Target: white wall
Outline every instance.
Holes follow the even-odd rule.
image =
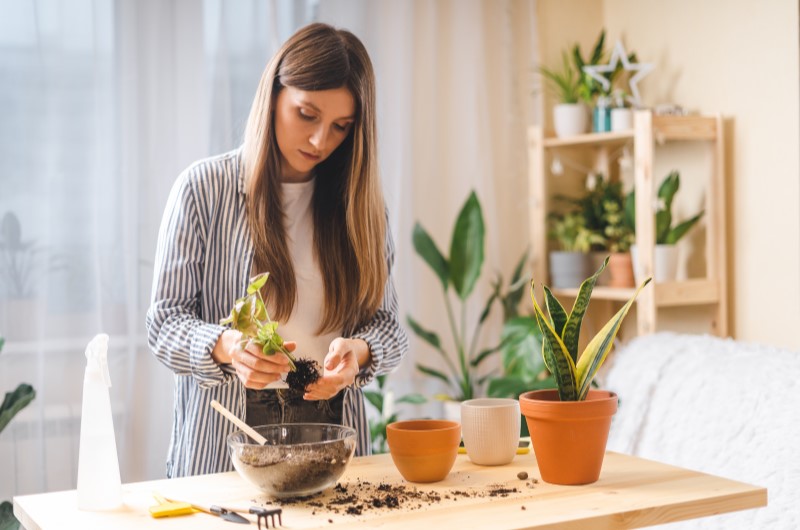
[[[638,85],[645,105],[673,102],[705,114],[721,113],[728,119],[726,137],[728,254],[731,334],[736,338],[800,350],[800,339],[794,327],[800,320],[800,119],[797,112],[800,95],[798,56],[798,2],[787,0],[760,2],[744,0],[675,0],[663,2],[650,0],[539,0],[542,59],[552,65],[564,47],[577,40],[587,49],[604,26],[611,44],[621,37],[629,50],[636,50],[640,61],[655,63],[655,70]]]

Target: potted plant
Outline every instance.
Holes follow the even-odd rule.
[[[415,366],[421,373],[435,378],[446,384],[447,392],[433,396],[453,405],[453,415],[457,413],[456,402],[474,398],[480,382],[477,378],[477,372],[481,365],[489,356],[498,351],[500,344],[483,350],[478,350],[482,328],[496,299],[493,293],[488,299],[477,322],[467,323],[467,303],[480,276],[484,260],[484,248],[485,230],[481,207],[476,194],[472,192],[459,213],[452,233],[449,257],[443,256],[428,232],[417,222],[413,234],[413,244],[416,252],[434,272],[440,280],[446,312],[452,336],[452,351],[445,346],[437,333],[424,327],[409,315],[406,320],[412,331],[438,353],[445,363],[446,372],[420,363]],[[458,319],[454,310],[453,298],[459,306]]]
[[[3,401],[0,407],[0,434],[15,415],[28,405],[35,398],[35,391],[30,385],[22,383],[18,385],[14,391],[6,393]],[[0,529],[7,530],[15,530],[19,528],[20,524],[13,514],[13,507],[10,501],[3,501],[0,505]],[[4,339],[0,336],[0,352],[4,345]]]
[[[558,102],[555,106],[553,117],[555,132],[558,137],[567,137],[582,134],[588,131],[589,121],[588,110],[581,100],[581,74],[570,61],[569,54],[565,51],[562,55],[562,64],[560,69],[551,69],[540,65],[538,70],[547,82]]]
[[[560,249],[549,251],[549,262],[551,283],[554,288],[577,288],[590,271],[589,252],[593,245],[602,244],[603,240],[601,236],[587,227],[586,218],[583,212],[574,210],[563,214],[550,214],[551,228],[548,236],[557,243]]]
[[[536,301],[534,285],[531,281],[531,295],[538,327],[542,334],[542,356],[547,367],[554,376],[558,388],[554,390],[536,390],[524,393],[519,398],[521,411],[527,422],[542,480],[556,484],[576,485],[595,482],[599,477],[612,416],[617,410],[617,396],[613,392],[590,389],[593,379],[610,351],[623,320],[641,289],[649,283],[649,279],[640,285],[632,297],[600,330],[579,356],[578,349],[582,321],[588,306],[595,283],[607,264],[607,259],[596,272],[583,282],[570,312],[566,311],[547,286],[543,287],[547,316]]]
[[[675,280],[677,276],[678,260],[678,249],[677,244],[700,219],[704,213],[704,209],[692,217],[673,226],[672,204],[674,198],[680,187],[680,176],[678,171],[672,170],[660,185],[657,193],[658,205],[655,216],[656,244],[654,251],[653,272],[654,278],[657,283]],[[626,223],[635,228],[635,189],[626,197],[625,211]],[[637,283],[643,274],[638,258],[638,248],[634,244],[631,248],[635,276]]]

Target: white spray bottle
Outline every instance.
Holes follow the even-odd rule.
[[[109,510],[119,507],[122,503],[121,483],[109,392],[111,384],[107,361],[108,335],[100,333],[88,343],[85,353],[87,360],[84,380],[77,485],[77,507],[82,510]]]

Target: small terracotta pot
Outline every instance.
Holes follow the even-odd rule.
[[[459,422],[443,420],[411,420],[392,423],[387,426],[387,441],[392,459],[399,472],[409,482],[427,483],[440,481],[447,477],[455,461],[461,436],[461,426]]]
[[[617,395],[610,391],[590,390],[585,401],[561,402],[557,390],[551,389],[526,392],[519,397],[521,411],[528,425],[539,470],[544,481],[555,484],[576,485],[593,483],[599,478],[612,418],[617,409]]]
[[[635,287],[634,275],[632,259],[630,252],[622,252],[620,253],[612,253],[609,258],[608,266],[610,273],[610,279],[609,286],[621,288],[630,288]]]

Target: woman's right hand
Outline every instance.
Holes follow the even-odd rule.
[[[282,374],[289,373],[289,361],[285,354],[278,352],[272,355],[264,355],[259,346],[249,341],[245,348],[241,348],[241,332],[234,330],[226,330],[219,338],[211,356],[220,364],[230,363],[234,368],[237,375],[246,388],[257,389],[263,389],[268,385],[282,378]],[[288,341],[283,344],[290,352],[295,350],[296,346],[295,342]]]

